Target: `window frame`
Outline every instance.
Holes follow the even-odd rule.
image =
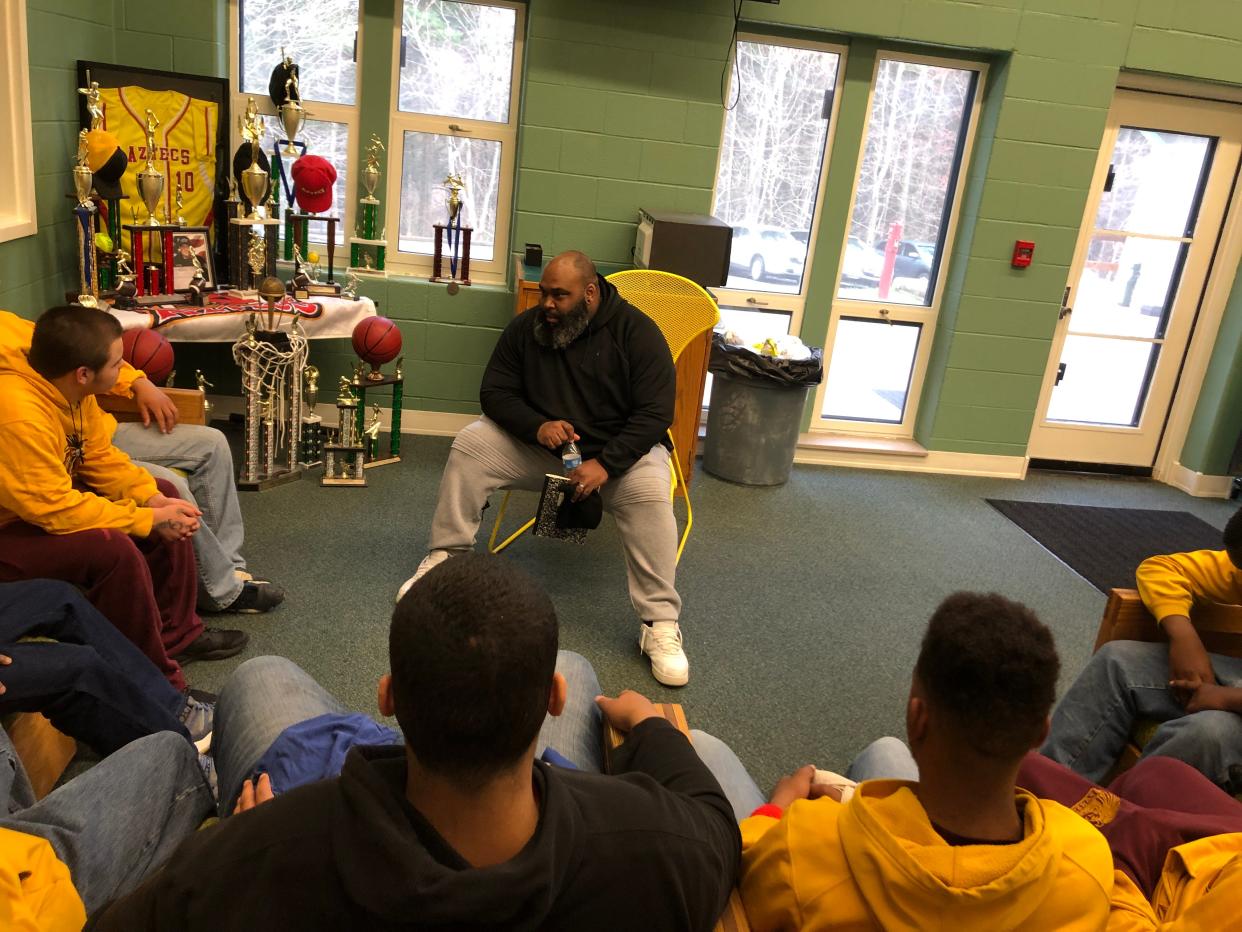
[[[789,334],[801,335],[812,267],[825,204],[825,194],[830,162],[844,94],[849,47],[844,44],[748,32],[736,35],[737,42],[758,43],[837,54],[838,62],[831,114],[824,142],[816,193],[816,202],[811,217],[806,256],[799,291],[793,294],[771,291],[758,291],[721,286],[712,290],[719,306],[744,311],[791,314]],[[723,142],[728,120],[722,115],[718,156],[712,185],[711,204],[714,212],[724,150]],[[733,65],[737,53],[735,45],[731,53],[727,99],[731,99],[735,79]]]
[[[33,150],[33,138],[25,0],[0,0],[0,21],[3,25],[3,34],[9,37],[9,53],[0,65],[0,75],[4,76],[4,87],[0,92],[0,176],[10,179],[9,195],[0,205],[0,243],[33,235],[38,231]]]
[[[866,118],[860,139],[845,227],[841,232],[840,264],[832,281],[830,317],[824,344],[824,377],[815,393],[810,426],[811,433],[862,434],[904,439],[912,438],[920,405],[950,264],[961,218],[961,203],[967,184],[987,84],[988,63],[969,57],[931,56],[882,47],[876,50],[865,110]],[[880,66],[890,60],[976,72],[975,85],[968,109],[955,174],[954,191],[944,214],[945,224],[942,250],[936,261],[936,276],[929,282],[934,288],[932,301],[928,305],[843,298],[838,296],[870,128],[871,115]],[[901,422],[896,422],[824,417],[822,413],[838,324],[843,317],[918,324],[921,328]]]
[[[342,240],[334,246],[340,272],[348,265],[350,239],[353,234],[358,185],[356,172],[360,147],[359,133],[361,88],[359,81],[365,44],[363,7],[365,0],[359,0],[356,51],[354,64],[357,89],[353,105],[318,101],[303,93],[303,98],[308,120],[344,124],[347,128],[344,209],[339,221]],[[229,166],[233,156],[242,141],[236,117],[245,113],[248,99],[253,97],[259,113],[279,121],[279,116],[267,93],[249,93],[242,91],[241,68],[241,33],[240,0],[228,0],[230,45],[229,50],[230,60],[229,69],[231,114]],[[327,224],[311,223],[309,227],[308,240],[311,245],[326,248]],[[280,236],[284,236],[283,209],[290,206],[281,190],[282,211]]]
[[[413,132],[499,142],[501,146],[500,175],[497,197],[495,241],[492,260],[470,258],[471,281],[490,284],[506,284],[512,249],[510,241],[513,222],[522,81],[525,52],[526,3],[515,0],[450,0],[476,6],[497,7],[514,10],[514,41],[507,123],[401,111],[400,107],[401,53],[405,0],[394,0],[393,40],[387,149],[389,169],[384,184],[386,194],[384,228],[387,244],[386,267],[396,273],[426,278],[432,275],[433,255],[400,251],[399,240],[405,132]],[[467,189],[464,199],[469,200],[470,193]]]

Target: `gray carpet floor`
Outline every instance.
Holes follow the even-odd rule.
[[[506,553],[551,592],[561,621],[561,646],[589,657],[607,693],[635,687],[654,699],[683,702],[691,724],[729,741],[763,789],[803,762],[838,770],[873,737],[902,733],[909,676],[926,620],[940,599],[958,589],[997,591],[1030,605],[1054,631],[1063,661],[1062,691],[1082,667],[1090,652],[1105,597],[984,501],[989,497],[1190,511],[1220,529],[1236,506],[1225,501],[1196,499],[1157,482],[1033,472],[1025,482],[799,466],[783,488],[745,488],[696,472],[692,485],[696,524],[677,574],[692,681],[679,691],[658,686],[636,648],[637,620],[630,606],[615,528],[608,518],[583,546],[526,537]],[[217,690],[240,660],[268,653],[289,656],[352,709],[374,714],[376,681],[386,670],[386,633],[394,592],[422,557],[448,439],[406,436],[403,463],[370,471],[368,489],[320,488],[314,478],[261,493],[242,493],[251,570],[288,588],[287,602],[268,616],[225,616],[212,622],[240,626],[252,635],[249,649],[237,660],[190,665],[186,672],[193,686]],[[535,496],[515,494],[516,514],[530,514]]]

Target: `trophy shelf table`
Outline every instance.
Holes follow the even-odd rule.
[[[693,468],[696,456],[708,359],[711,347],[711,330],[699,336],[684,349],[676,364],[676,389],[675,412],[671,429],[687,486],[693,482]],[[538,305],[540,297],[538,282],[542,269],[537,266],[527,266],[518,262],[515,267],[515,316]]]
[[[251,312],[256,313],[262,322],[266,320],[267,304],[259,298],[241,298],[221,292],[207,296],[204,308],[191,305],[151,305],[135,310],[111,309],[111,313],[120,321],[124,329],[153,328],[171,342],[232,342],[245,333],[246,319]],[[307,339],[349,338],[359,321],[377,314],[373,301],[365,296],[355,299],[327,296],[317,296],[305,301],[296,301],[286,296],[277,306],[279,329],[289,329],[295,312]]]

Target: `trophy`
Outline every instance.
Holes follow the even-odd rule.
[[[461,194],[465,186],[460,174],[450,174],[443,183],[449,194],[447,202],[448,224],[434,224],[435,237],[434,242],[432,282],[448,281],[447,291],[451,295],[457,293],[461,284],[470,285],[469,268],[472,227],[462,227],[461,218],[462,201]],[[449,256],[449,277],[443,276],[443,242],[446,238],[448,242]]]
[[[101,129],[103,125],[103,109],[101,103],[101,95],[98,82],[91,80],[89,68],[86,72],[87,86],[76,90],[85,97],[91,131]]]
[[[299,154],[294,144],[296,136],[307,114],[300,102],[300,92],[297,68],[282,46],[282,63],[288,76],[285,82],[285,100],[279,107],[280,119],[286,134],[286,146],[282,153],[295,159]]]
[[[285,298],[285,285],[280,279],[274,276],[265,276],[258,285],[258,295],[268,306],[267,328],[269,332],[275,329],[275,303]]]
[[[268,192],[270,176],[258,163],[258,157],[264,132],[264,126],[260,118],[253,98],[249,98],[244,117],[238,118],[242,137],[251,144],[251,164],[241,172],[241,186],[252,207],[248,219],[263,219],[267,215],[263,200]]]
[[[87,164],[87,154],[88,146],[86,129],[79,132],[78,150],[73,171],[73,181],[79,205],[84,207],[91,204],[91,192],[93,185],[93,174]]]
[[[369,461],[378,458],[380,424],[381,420],[381,408],[378,402],[372,404],[371,412],[367,424],[362,433],[365,438],[366,456]]]
[[[322,417],[315,412],[318,398],[318,386],[319,370],[311,364],[305,368],[303,374],[305,389],[303,395],[303,414],[301,426],[302,460],[306,466],[316,465],[322,462],[322,452],[324,440],[324,431]]]
[[[360,215],[350,242],[351,252],[349,268],[380,272],[384,270],[386,243],[379,222],[380,201],[375,195],[381,179],[380,155],[385,149],[378,135],[373,133],[367,149],[365,165],[361,173],[362,184],[366,193],[359,201]]]
[[[323,445],[324,473],[320,486],[365,486],[367,482],[364,470],[365,449],[358,439],[357,420],[359,409],[359,399],[352,395],[349,377],[341,376],[339,386],[340,393],[336,403],[338,410],[338,434],[335,443]]]
[[[208,388],[214,387],[213,383],[208,382],[201,370],[196,369],[196,384],[197,388],[203,395],[204,424],[209,424],[211,419],[212,405],[208,399],[206,392]]]
[[[163,193],[165,181],[163,173],[156,167],[153,157],[156,151],[155,130],[162,124],[149,107],[145,112],[146,118],[146,164],[142,171],[137,173],[137,186],[139,195],[148,211],[148,226],[159,226],[156,211]]]
[[[114,307],[121,309],[129,309],[136,305],[135,297],[137,293],[136,276],[129,265],[130,255],[126,250],[118,247],[116,251],[116,269],[118,284]]]
[[[187,222],[183,215],[184,206],[183,201],[183,193],[180,175],[177,175],[174,200],[175,217],[174,221],[177,226],[186,226]]]

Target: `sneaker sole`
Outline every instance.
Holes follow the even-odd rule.
[[[653,666],[651,671],[654,678],[663,685],[673,687],[680,687],[688,684],[689,675],[688,672],[680,676],[671,676],[664,674],[658,673]]]

